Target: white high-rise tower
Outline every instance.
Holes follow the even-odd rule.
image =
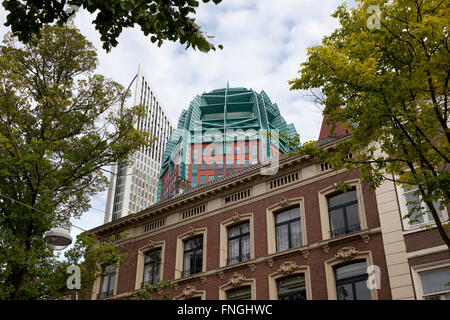
[[[134,97],[134,105],[144,105],[146,108],[146,115],[139,118],[136,124],[137,128],[144,131],[149,132],[150,136],[158,139],[149,147],[142,147],[134,153],[129,164],[120,163],[112,166],[111,171],[110,188],[109,186],[104,223],[112,221],[129,214],[135,213],[148,207],[156,202],[157,196],[158,179],[161,166],[162,157],[173,127],[167,113],[161,104],[144,73],[139,66],[136,78],[136,87]]]

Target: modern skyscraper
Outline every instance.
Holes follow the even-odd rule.
[[[112,166],[110,185],[108,192],[104,223],[112,221],[129,214],[137,212],[155,203],[157,199],[157,190],[158,180],[163,154],[173,127],[167,113],[156,95],[147,78],[139,65],[138,73],[136,76],[136,84],[134,96],[134,105],[144,105],[146,108],[146,115],[138,119],[136,127],[144,131],[149,132],[151,137],[155,137],[158,139],[149,147],[142,147],[132,155],[130,164],[121,163]]]
[[[178,127],[171,135],[163,157],[158,188],[158,201],[169,198],[191,187],[197,186],[258,163],[274,158],[278,159],[278,155],[288,152],[291,147],[287,139],[296,136],[296,131],[293,124],[287,124],[280,113],[277,104],[272,103],[264,90],[260,93],[244,88],[231,88],[227,87],[196,96],[187,110],[183,110],[178,123]]]

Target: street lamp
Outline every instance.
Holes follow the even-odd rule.
[[[64,249],[72,243],[72,238],[68,231],[66,229],[57,227],[58,228],[53,228],[45,233],[44,236],[44,240],[49,247],[54,250],[62,250]]]

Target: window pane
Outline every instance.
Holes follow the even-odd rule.
[[[305,280],[304,275],[299,275],[292,277],[283,279],[278,281],[278,300],[306,300],[306,293]]]
[[[195,272],[197,273],[202,271],[203,255],[203,251],[204,250],[200,249],[196,251],[196,259]]]
[[[250,259],[250,237],[249,235],[242,237],[241,242],[242,247],[241,250],[242,254],[241,261],[245,261]]]
[[[300,218],[300,208],[298,207],[295,207],[288,209],[276,214],[276,223],[280,223],[286,221],[298,218]]]
[[[109,282],[109,276],[104,276],[102,279],[102,283],[100,293],[104,293],[106,294],[108,290]]]
[[[359,210],[358,205],[359,204],[355,204],[348,206],[345,208],[346,212],[348,228],[347,232],[352,232],[360,230]]]
[[[424,221],[424,216],[420,214],[422,214],[422,209],[420,206],[420,198],[412,193],[410,193],[405,195],[405,197],[408,213],[412,212],[413,209],[414,211],[410,217],[410,224],[414,224],[423,223]]]
[[[237,238],[238,239],[229,240],[228,245],[228,259],[229,264],[235,263],[239,262],[239,239]]]
[[[449,267],[446,267],[433,270],[420,272],[420,277],[422,282],[422,286],[424,294],[428,294],[438,292],[446,291],[450,290],[450,287],[446,286],[445,284],[450,282],[450,272]]]
[[[301,246],[301,225],[300,221],[297,221],[290,224],[291,232],[291,240],[292,248]]]
[[[288,229],[288,225],[287,224],[280,226],[276,227],[277,250],[278,251],[283,251],[289,249]]]
[[[241,288],[233,290],[228,290],[227,293],[227,299],[230,300],[250,300],[251,298],[251,287],[243,287],[245,288]]]
[[[358,200],[357,199],[356,190],[352,190],[347,192],[338,194],[339,195],[332,196],[328,198],[328,204],[330,208],[335,206],[342,205],[349,202]]]
[[[346,233],[345,222],[343,210],[342,208],[339,209],[333,210],[329,212],[330,218],[331,233],[333,237],[334,236],[340,235]]]
[[[339,300],[354,300],[353,297],[353,291],[351,283],[347,284],[345,284],[337,286],[338,301]]]
[[[206,182],[206,176],[200,176],[200,184],[205,184]]]
[[[345,279],[351,277],[367,274],[366,261],[361,261],[363,262],[360,262],[349,264],[336,268],[336,280],[340,280]]]
[[[367,288],[367,284],[366,280],[362,280],[364,281],[355,282],[356,298],[358,300],[370,300],[372,299],[370,291],[368,287]]]

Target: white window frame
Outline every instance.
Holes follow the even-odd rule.
[[[450,267],[450,260],[441,260],[441,261],[429,263],[421,265],[411,267],[411,272],[415,291],[417,300],[424,300],[423,288],[420,276],[420,272],[428,271],[445,267]],[[450,288],[448,291],[439,292],[431,294],[429,296],[448,293],[450,292]],[[429,295],[424,295],[427,296]]]
[[[406,202],[405,194],[403,187],[397,183],[396,184],[398,198],[400,209],[401,218],[403,227],[405,231],[417,232],[418,231],[423,231],[425,226],[437,227],[434,219],[432,221],[428,220],[428,214],[426,213],[421,216],[425,219],[423,223],[410,224],[408,219],[402,218],[408,214],[409,214]],[[440,210],[442,214],[441,222],[445,222],[449,220],[448,213],[445,206],[444,209]],[[422,199],[421,203],[421,207],[424,211],[426,207],[425,203]],[[410,191],[405,193],[412,193],[416,191]]]

